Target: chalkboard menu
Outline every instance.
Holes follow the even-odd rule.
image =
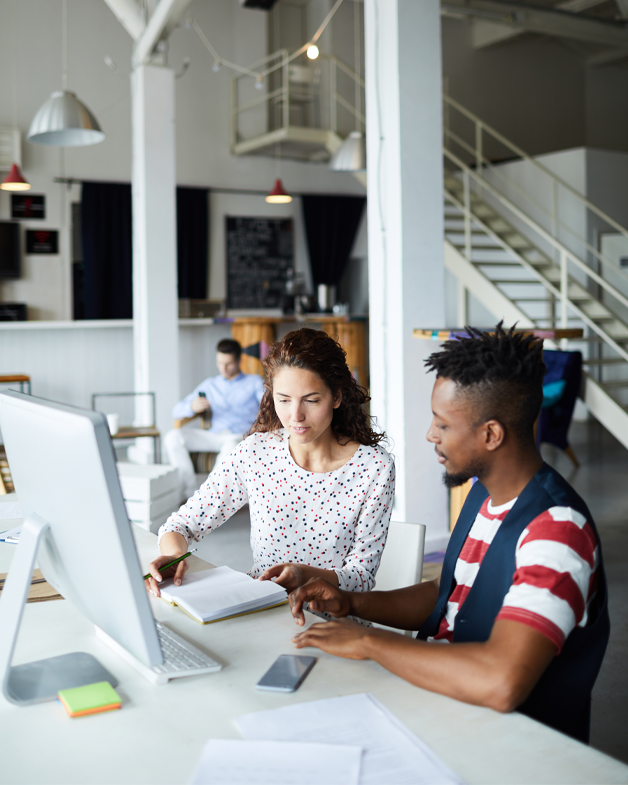
[[[231,309],[261,309],[280,308],[282,304],[287,270],[294,267],[293,252],[293,223],[291,219],[281,219],[246,217],[226,217],[227,279],[227,307]]]

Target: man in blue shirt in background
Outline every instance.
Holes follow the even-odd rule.
[[[217,345],[217,364],[219,376],[207,378],[197,386],[195,390],[173,408],[172,415],[174,419],[183,419],[206,413],[211,417],[211,428],[207,430],[195,428],[179,428],[166,433],[164,444],[170,463],[179,469],[181,488],[186,498],[192,495],[197,488],[194,469],[189,452],[217,452],[216,467],[241,440],[257,416],[263,392],[263,378],[256,374],[243,374],[240,369],[241,347],[237,340],[223,339]]]

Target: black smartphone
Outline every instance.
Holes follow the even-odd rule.
[[[256,687],[260,689],[285,692],[294,692],[302,683],[318,659],[312,656],[280,655],[270,668],[258,682]]]
[[[198,397],[205,398],[206,400],[206,393],[201,391],[201,392],[198,393]]]

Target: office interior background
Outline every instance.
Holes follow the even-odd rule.
[[[290,218],[294,228],[294,267],[309,294],[315,295],[302,210],[302,194],[366,196],[368,202],[337,292],[351,314],[369,318],[372,412],[392,435],[400,463],[400,486],[395,518],[413,520],[426,509],[435,518],[428,542],[435,551],[445,546],[448,528],[445,490],[431,490],[440,473],[423,438],[430,420],[421,363],[426,343],[413,338],[411,329],[493,324],[502,317],[529,327],[582,326],[585,339],[570,345],[588,360],[588,403],[579,402],[570,439],[581,465],[577,471],[559,450],[544,451],[581,493],[597,518],[609,565],[613,638],[594,698],[593,745],[628,762],[623,728],[627,718],[626,621],[628,541],[623,477],[628,463],[626,358],[596,331],[617,317],[607,332],[621,351],[628,308],[604,284],[627,296],[628,238],[617,227],[628,227],[628,32],[622,26],[628,10],[623,0],[537,0],[538,15],[510,9],[511,4],[421,0],[421,8],[404,11],[417,25],[395,44],[390,41],[386,2],[344,0],[318,40],[319,60],[295,59],[310,75],[293,89],[290,126],[334,132],[324,141],[269,140],[285,119],[278,72],[259,81],[247,75],[234,87],[236,72],[227,63],[248,67],[281,50],[295,51],[310,40],[336,4],[330,0],[277,0],[269,10],[249,7],[241,0],[191,0],[151,63],[174,73],[174,158],[176,185],[207,190],[206,300],[226,298],[225,223],[226,216]],[[0,127],[11,140],[19,131],[21,170],[32,186],[30,193],[45,196],[46,218],[21,220],[22,230],[57,230],[58,253],[23,254],[20,278],[0,280],[0,303],[26,303],[28,321],[0,323],[0,373],[29,373],[36,395],[89,408],[93,392],[139,390],[132,317],[81,319],[79,291],[83,254],[81,211],[83,183],[131,183],[133,177],[132,38],[113,11],[126,3],[101,0],[68,0],[65,33],[62,0],[0,0]],[[560,267],[560,243],[604,280],[592,279],[571,260],[570,276],[595,301],[584,317],[571,307],[563,313],[558,292],[513,291],[521,271],[505,274],[512,286],[474,278],[472,245],[481,228],[464,222],[465,166],[471,192]],[[216,342],[230,335],[230,325],[183,318],[176,328],[176,351],[164,350],[155,378],[173,377],[169,385],[158,384],[158,426],[167,431],[172,404],[215,370]],[[107,138],[94,146],[61,148],[33,145],[24,139],[35,113],[50,94],[62,87],[65,60],[68,86],[94,112]],[[328,165],[332,149],[356,129],[366,134],[368,172],[332,171]],[[289,204],[271,205],[263,200],[278,177],[293,198]],[[0,190],[0,221],[11,220],[11,194]],[[111,273],[102,272],[115,302],[119,286],[112,260]],[[332,57],[366,81],[364,89],[338,66],[332,79]],[[515,151],[525,152],[562,181],[557,184]],[[373,38],[364,33],[365,14],[379,14]],[[503,194],[526,215],[499,212]],[[478,122],[502,135],[502,141],[484,129],[478,165]],[[270,98],[235,116],[234,109],[263,96]],[[443,209],[443,160],[448,171],[445,186],[453,197]],[[156,2],[127,3],[150,16]],[[477,183],[472,174],[482,174],[495,191]],[[526,309],[525,300],[541,302],[537,311]],[[500,190],[499,177],[507,172],[509,186]]]

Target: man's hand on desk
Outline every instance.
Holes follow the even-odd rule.
[[[191,405],[192,410],[196,413],[199,414],[209,410],[210,408],[210,404],[207,398],[201,397],[200,396],[192,400]]]
[[[368,659],[363,643],[368,635],[372,635],[374,630],[352,621],[345,619],[314,624],[308,629],[294,636],[292,640],[297,648],[309,647],[313,646],[333,655],[350,659]]]

